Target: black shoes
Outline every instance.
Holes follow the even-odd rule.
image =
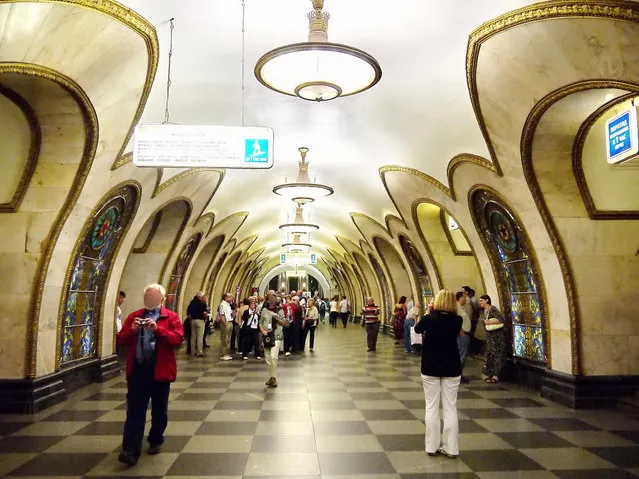
[[[126,464],[130,466],[134,466],[137,462],[137,458],[132,452],[128,451],[123,451],[119,454],[118,459],[119,461]]]
[[[150,455],[156,455],[160,453],[162,449],[162,445],[160,444],[153,444],[149,446],[148,453]]]
[[[469,384],[470,382],[471,381],[467,378],[463,376],[461,376],[460,383],[463,384]]]

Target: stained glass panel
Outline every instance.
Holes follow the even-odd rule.
[[[181,282],[199,245],[202,235],[201,233],[196,233],[186,244],[183,248],[173,270],[170,283],[167,289],[167,295],[165,304],[167,309],[175,311],[178,305]]]
[[[532,353],[533,359],[538,361],[545,362],[546,360],[545,343],[544,345],[543,329],[539,327],[533,327],[535,328],[530,328],[532,332]]]
[[[526,327],[518,324],[513,324],[514,344],[514,352],[515,356],[526,357],[526,342],[525,335],[524,331]]]
[[[115,189],[112,195],[89,221],[85,225],[79,244],[72,259],[73,267],[68,278],[68,288],[62,314],[62,332],[60,358],[60,366],[72,361],[94,357],[97,352],[97,320],[100,316],[100,308],[104,300],[105,282],[117,247],[127,229],[131,219],[139,204],[139,190],[137,186],[126,185]]]

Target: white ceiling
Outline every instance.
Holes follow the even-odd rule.
[[[419,169],[446,183],[446,167],[451,158],[460,153],[471,153],[487,157],[487,150],[475,120],[466,85],[465,56],[469,33],[477,26],[505,12],[534,2],[518,0],[493,0],[489,2],[414,0],[389,1],[373,0],[326,0],[324,9],[330,13],[329,41],[348,44],[366,51],[377,59],[384,73],[379,84],[363,94],[319,104],[277,94],[259,84],[252,73],[256,60],[265,52],[285,44],[306,41],[308,29],[307,13],[312,10],[310,0],[246,0],[245,37],[245,124],[271,126],[275,132],[275,166],[267,171],[230,170],[208,210],[214,212],[219,220],[239,210],[251,213],[238,236],[261,235],[253,248],[267,246],[270,254],[278,251],[283,239],[276,225],[285,219],[286,210],[292,213],[293,204],[272,193],[273,186],[296,176],[299,146],[308,146],[311,177],[334,188],[335,195],[311,204],[307,216],[322,228],[312,236],[314,246],[341,249],[335,239],[336,233],[358,242],[359,234],[349,218],[349,212],[362,212],[381,222],[388,213],[396,213],[379,179],[378,168],[391,163]],[[170,113],[172,122],[189,124],[241,125],[242,0],[128,0],[123,3],[141,14],[157,27],[161,50],[160,68],[141,122],[159,123],[164,117],[169,31],[168,18],[175,17]]]

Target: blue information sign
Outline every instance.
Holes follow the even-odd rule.
[[[633,150],[632,137],[630,130],[631,126],[630,111],[626,111],[607,122],[607,137],[609,157],[611,159]]]

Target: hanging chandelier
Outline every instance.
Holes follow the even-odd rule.
[[[282,224],[279,228],[284,231],[289,233],[296,234],[308,233],[319,230],[319,226],[315,224],[306,223],[303,218],[303,207],[304,203],[303,201],[295,200],[297,204],[296,211],[295,219],[293,223]]]
[[[309,149],[305,147],[298,148],[302,159],[298,162],[298,174],[295,182],[291,183],[285,183],[274,187],[273,190],[274,193],[291,199],[299,203],[304,204],[308,203],[323,197],[332,195],[335,191],[330,187],[322,184],[311,182],[308,172],[308,163],[306,159]]]
[[[286,248],[287,252],[292,253],[304,253],[309,251],[312,245],[309,243],[303,243],[300,238],[301,233],[294,233],[292,242],[289,242],[282,244],[282,247]]]
[[[323,11],[324,0],[312,0],[314,10],[308,14],[309,24],[308,41],[279,47],[264,54],[257,62],[254,72],[258,81],[268,88],[277,92],[311,101],[326,101],[342,96],[347,96],[363,92],[378,83],[382,74],[381,67],[374,57],[363,51],[346,45],[328,42],[328,27],[329,13]]]

